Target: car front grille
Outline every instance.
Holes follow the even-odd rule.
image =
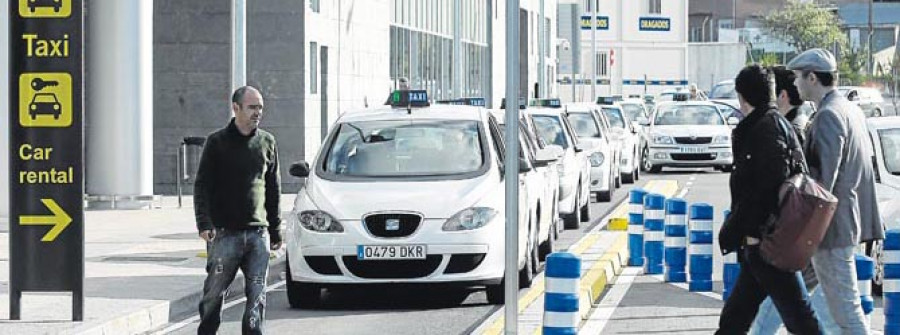
[[[414,233],[417,229],[422,221],[422,217],[418,214],[404,213],[379,213],[366,216],[363,220],[367,230],[371,234],[376,237],[389,238],[405,237]],[[394,224],[388,224],[389,220]]]
[[[676,143],[681,144],[708,144],[712,142],[712,137],[675,137],[674,139]]]
[[[710,154],[706,153],[702,154],[694,154],[676,153],[672,153],[671,156],[673,160],[680,161],[705,161],[717,159],[715,154]]]
[[[360,260],[355,256],[343,256],[342,259],[348,270],[354,275],[361,278],[374,279],[408,279],[425,277],[433,273],[438,267],[443,259],[443,255],[429,255],[423,260]]]

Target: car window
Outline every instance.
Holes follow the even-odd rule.
[[[573,145],[577,145],[578,143],[578,139],[576,134],[570,123],[567,118],[564,118],[560,121],[562,121],[566,135],[571,141]]]
[[[591,114],[589,113],[569,113],[567,117],[570,123],[574,128],[576,136],[584,138],[602,138],[601,132]]]
[[[534,125],[537,131],[537,135],[544,140],[545,143],[552,145],[557,145],[565,149],[569,149],[569,144],[565,137],[563,126],[561,121],[557,116],[539,115],[534,115],[533,118]]]
[[[714,86],[708,95],[709,99],[737,99],[737,95],[734,83],[723,83],[718,85]]]
[[[602,108],[603,111],[607,117],[610,123],[611,127],[621,128],[623,129],[627,128],[625,121],[622,114],[620,110],[615,108]]]
[[[627,118],[631,121],[638,121],[642,117],[646,117],[644,109],[641,105],[637,104],[622,104],[622,107]]]
[[[900,129],[883,129],[878,131],[879,136],[881,143],[883,157],[885,166],[888,172],[894,175],[900,175]]]
[[[481,130],[476,121],[449,121],[375,121],[348,123],[341,124],[336,137],[329,148],[324,167],[327,172],[345,176],[364,177],[432,176],[458,175],[478,171],[484,163],[483,146],[481,142]]]
[[[534,150],[531,143],[528,143],[528,139],[524,136],[526,131],[520,126],[519,131],[520,140],[519,144],[519,158],[533,160]],[[506,132],[506,128],[505,124],[498,124],[497,128],[504,143],[507,139]],[[522,146],[523,141],[526,145]],[[529,152],[528,153],[526,158],[526,151]]]
[[[725,123],[722,116],[715,107],[711,106],[691,105],[670,105],[660,107],[657,111],[655,115],[654,125],[658,125],[662,126],[669,125],[724,125]]]

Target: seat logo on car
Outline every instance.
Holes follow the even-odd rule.
[[[385,230],[388,231],[398,231],[400,228],[400,220],[398,219],[387,219],[385,223]]]

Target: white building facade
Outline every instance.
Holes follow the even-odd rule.
[[[562,0],[559,5],[562,13],[564,7],[567,15],[560,15],[559,25],[568,29],[559,29],[569,33],[558,38],[570,41],[560,52],[559,95],[565,101],[595,101],[597,96],[651,94],[657,94],[667,89],[688,85],[688,0],[638,0],[630,1],[608,0]],[[591,17],[595,11],[597,18],[592,40]],[[591,80],[596,71],[596,80],[593,97],[591,91]],[[592,50],[592,41],[597,46]]]
[[[434,101],[464,97],[485,97],[488,107],[498,108],[505,93],[506,36],[505,31],[506,13],[505,0],[374,0],[361,1],[339,0],[334,1],[310,0],[305,20],[306,52],[304,64],[307,82],[305,105],[305,160],[313,159],[330,126],[342,112],[384,104],[399,78],[407,78],[412,89],[426,89]],[[556,0],[522,0],[520,12],[520,97],[536,97],[535,90],[544,90],[543,96],[556,96],[556,48],[552,47],[556,34]],[[543,78],[539,75],[540,57],[544,59]],[[541,21],[543,4],[543,26]]]

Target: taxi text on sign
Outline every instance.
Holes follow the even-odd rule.
[[[9,44],[11,64],[8,86],[10,91],[9,111],[10,139],[9,157],[10,171],[10,319],[20,319],[21,292],[73,292],[73,320],[83,320],[84,247],[83,182],[83,35],[82,0],[15,0],[8,2],[11,14]]]

